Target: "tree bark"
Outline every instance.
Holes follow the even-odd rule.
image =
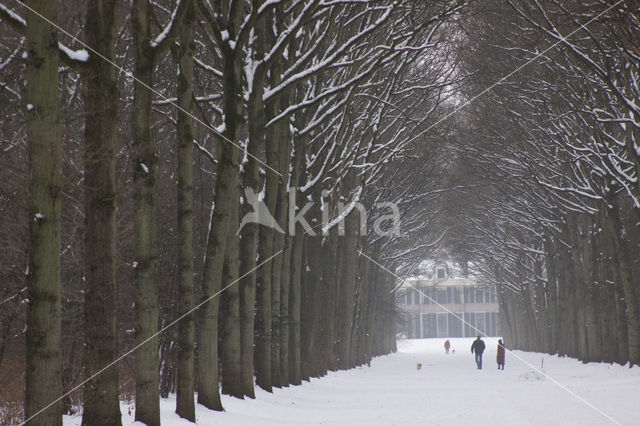
[[[227,201],[230,205],[229,212],[230,216],[227,246],[225,252],[225,258],[223,270],[223,286],[227,288],[221,293],[220,338],[221,347],[220,352],[221,360],[220,364],[222,375],[222,393],[243,399],[244,393],[242,387],[243,374],[241,370],[242,364],[240,318],[240,290],[238,285],[239,255],[239,242],[236,234],[238,227],[238,193],[236,189]]]
[[[322,271],[322,286],[321,291],[322,303],[320,323],[321,352],[322,370],[335,369],[335,354],[334,350],[335,340],[334,335],[336,304],[336,294],[337,268],[339,261],[337,254],[338,245],[337,247],[338,239],[335,230],[331,230],[329,235],[325,237],[323,244]],[[330,208],[325,204],[325,208]]]
[[[61,154],[62,150],[60,100],[58,85],[58,54],[57,31],[41,18],[29,12],[27,16],[26,38],[28,57],[26,63],[26,108],[29,174],[29,265],[27,277],[28,297],[26,339],[26,396],[25,415],[29,425],[62,425],[62,405],[58,401],[41,413],[39,412],[62,395],[60,246],[61,236]],[[47,0],[30,0],[27,4],[48,19],[57,20],[55,3]]]
[[[151,337],[158,331],[158,299],[156,283],[157,260],[156,247],[156,236],[155,185],[157,170],[157,157],[154,143],[151,136],[152,93],[148,87],[153,87],[154,57],[150,43],[151,39],[151,5],[148,0],[136,0],[132,7],[132,25],[135,50],[134,93],[132,113],[133,159],[135,222],[136,344],[144,344],[138,348],[135,354],[136,402],[135,419],[152,426],[160,424],[159,398],[158,343],[157,337]]]
[[[336,356],[339,368],[344,369],[351,368],[351,344],[356,281],[357,277],[357,254],[356,249],[359,226],[358,210],[354,209],[345,217],[344,257],[344,262],[341,275],[339,281],[338,298],[337,302],[339,311],[338,316],[338,321],[336,325]],[[351,190],[357,187],[357,179],[355,175],[355,171],[352,171],[349,179],[348,177],[347,191]],[[351,195],[347,192],[345,194],[347,198]]]
[[[291,238],[292,242],[292,250],[290,264],[290,280],[288,305],[288,345],[286,346],[288,351],[288,383],[295,385],[301,385],[301,379],[300,322],[300,311],[301,293],[300,291],[303,262],[303,253],[305,241],[304,234],[302,229],[297,229],[295,237]]]
[[[284,310],[288,309],[288,292],[285,299],[282,298],[282,288],[284,287],[288,290],[290,250],[285,246],[288,236],[277,231],[274,235],[274,252],[283,251],[282,255],[275,258],[272,269],[272,286],[271,290],[272,314],[271,361],[272,386],[279,387],[288,385],[286,372],[283,372],[283,362],[282,357],[288,355],[286,348],[282,348],[282,339],[288,339],[288,331],[285,337],[282,330],[286,330],[287,315]],[[287,218],[287,188],[291,150],[287,133],[282,125],[276,125],[278,131],[274,133],[278,138],[273,141],[279,144],[279,169],[282,173],[277,190],[277,200],[275,210],[275,219],[284,231],[288,229]],[[274,77],[280,75],[275,71]],[[279,81],[279,77],[274,80]],[[281,355],[284,350],[285,355]]]
[[[568,254],[566,244],[558,238],[557,242],[558,247],[557,270],[558,294],[559,316],[559,323],[560,329],[558,338],[559,340],[559,356],[570,355],[570,338],[573,328],[570,322],[572,320],[569,314],[568,301],[569,286],[568,285],[569,278],[567,272],[569,267]]]
[[[295,229],[295,237],[287,236],[291,251],[290,260],[290,269],[283,269],[283,274],[290,274],[289,285],[288,312],[288,343],[285,347],[288,352],[288,382],[295,385],[301,384],[301,315],[300,311],[301,301],[301,283],[303,263],[303,256],[305,245],[305,231],[299,223],[294,223],[290,228]],[[298,187],[306,183],[306,177],[304,165],[306,161],[305,138],[295,134],[294,139],[295,147],[292,162],[288,205],[289,209],[289,222],[294,221],[294,212],[303,210],[307,199],[298,191]],[[295,122],[298,128],[302,127],[303,123]],[[294,211],[293,206],[298,206]]]
[[[115,149],[118,126],[118,91],[115,79],[115,70],[96,55],[91,55],[85,72],[84,95],[86,116],[85,121],[85,274],[85,377],[89,378],[100,371],[117,358],[116,253],[116,218]],[[120,425],[118,367],[112,367],[102,372],[85,385],[84,396],[83,425]],[[116,0],[96,0],[87,3],[86,30],[86,43],[108,60],[113,60],[114,28]]]
[[[179,67],[177,81],[177,102],[181,109],[177,113],[178,163],[177,181],[178,199],[178,254],[179,304],[178,316],[192,310],[194,303],[193,216],[193,131],[190,117],[183,111],[192,111],[194,56],[195,48],[193,26],[195,19],[195,9],[193,3],[189,1],[179,37],[179,43],[175,49],[175,59]],[[193,314],[189,314],[178,323],[178,344],[176,414],[192,422],[196,422],[194,395],[195,388],[194,377],[194,368],[195,330]]]
[[[244,276],[239,283],[240,289],[241,362],[241,370],[242,374],[241,385],[243,395],[255,398],[254,391],[254,354],[255,332],[256,272],[255,273],[258,238],[258,223],[245,223],[241,231],[240,250],[240,276]],[[264,119],[265,109],[263,100],[265,75],[263,66],[258,66],[254,72],[247,108],[249,138],[247,149],[248,154],[243,167],[242,184],[245,192],[249,191],[257,196],[260,192],[258,163],[256,159],[260,154],[260,148],[264,142]],[[250,52],[254,55],[249,59],[254,63],[259,63],[264,57],[264,20],[259,18],[254,27],[255,38],[251,40]],[[243,217],[253,211],[247,202],[245,197],[241,212]],[[259,7],[261,0],[255,1],[254,7]],[[266,174],[275,174],[272,170],[266,169]]]
[[[281,255],[272,261],[267,263],[256,271],[256,307],[255,330],[255,357],[256,385],[271,393],[272,381],[271,367],[272,361],[271,353],[272,333],[272,277],[274,265],[281,264]],[[275,126],[268,132],[268,136],[265,140],[267,165],[279,170],[279,126]],[[260,263],[274,254],[274,230],[270,227],[259,227],[258,255]],[[279,177],[276,173],[267,173],[265,179],[265,204],[270,213],[274,215],[277,200]],[[267,118],[275,114],[268,106]],[[280,173],[285,174],[281,168]],[[276,105],[275,111],[279,110]]]
[[[544,242],[545,248],[545,262],[547,277],[547,304],[549,323],[549,345],[548,352],[555,355],[559,350],[558,343],[560,326],[559,321],[558,294],[557,273],[557,259],[555,246],[550,237],[546,237]]]

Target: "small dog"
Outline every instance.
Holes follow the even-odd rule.
[[[452,355],[456,354],[455,353],[455,349],[452,349]]]
[[[417,363],[416,368],[417,366],[417,370],[421,370],[422,366],[422,363]]]

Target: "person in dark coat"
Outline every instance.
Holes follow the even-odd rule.
[[[447,355],[448,353],[449,355],[450,345],[451,347],[450,342],[448,339],[447,339],[444,344],[445,350]]]
[[[505,358],[505,348],[502,340],[500,339],[498,342],[497,355],[497,359],[498,369],[500,369],[504,370]]]
[[[482,369],[482,355],[485,349],[485,344],[483,340],[481,340],[481,336],[477,336],[477,338],[473,343],[471,347],[471,354],[475,353],[475,359],[477,366],[478,369]]]

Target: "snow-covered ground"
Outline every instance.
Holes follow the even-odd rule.
[[[375,359],[371,365],[348,371],[332,372],[327,376],[302,385],[276,390],[271,394],[258,389],[255,401],[222,397],[226,412],[218,413],[197,406],[197,421],[203,425],[433,425],[572,425],[640,424],[640,369],[606,364],[584,364],[573,359],[523,352],[507,353],[505,371],[498,371],[495,362],[497,339],[487,338],[483,370],[477,370],[470,349],[472,339],[450,339],[456,354],[445,355],[442,339],[405,340],[399,343],[399,353]],[[174,414],[175,399],[170,398],[161,402],[163,425],[191,425]],[[135,424],[132,418],[133,408],[123,404],[123,424]],[[516,357],[521,357],[539,370],[544,357],[544,377]],[[65,426],[80,425],[81,417],[66,417]],[[583,402],[551,380],[553,379],[588,402]],[[600,410],[616,421],[607,418],[596,410]],[[422,363],[422,370],[417,370],[416,363]]]

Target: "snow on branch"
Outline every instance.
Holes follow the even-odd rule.
[[[170,20],[161,32],[157,35],[155,39],[150,42],[150,47],[154,48],[163,43],[171,31],[175,23],[177,15],[181,5],[181,0],[177,0],[175,7],[171,14]]]
[[[73,50],[67,47],[60,42],[58,42],[58,46],[61,51],[72,61],[87,62],[89,59],[89,54],[86,49]]]

